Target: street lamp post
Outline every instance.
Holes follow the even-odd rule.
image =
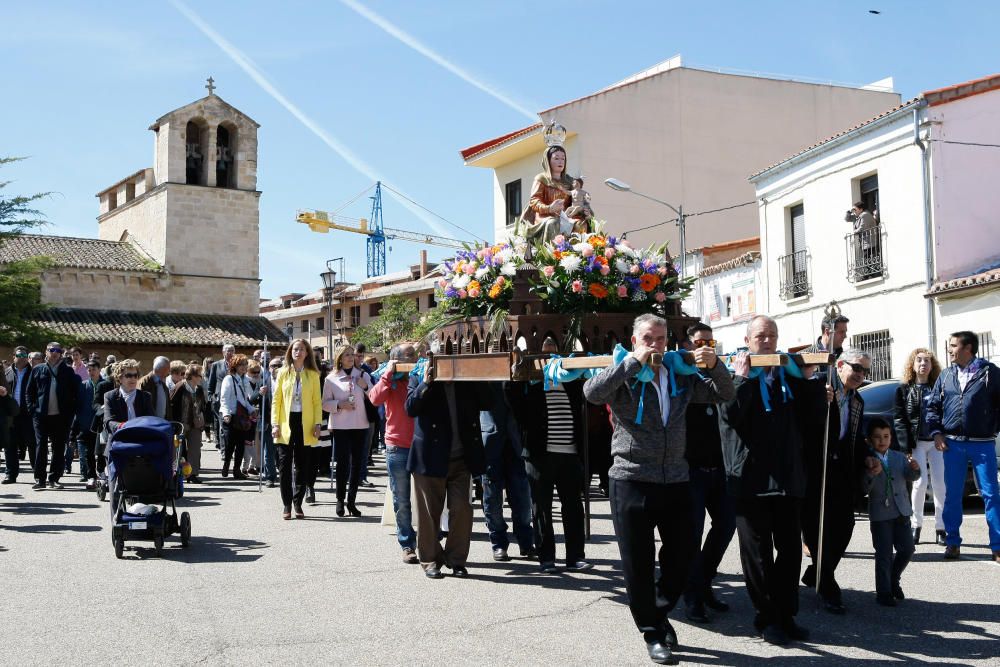
[[[329,260],[327,263],[327,271],[320,274],[324,284],[323,293],[327,308],[327,319],[326,323],[327,337],[327,348],[324,358],[329,359],[332,355],[332,327],[333,319],[332,306],[334,289],[336,284],[336,279],[337,273],[330,266]]]
[[[682,205],[674,206],[664,201],[636,191],[632,189],[629,185],[615,178],[607,178],[604,182],[607,186],[614,190],[622,192],[628,192],[635,195],[658,203],[667,207],[677,214],[677,224],[679,231],[680,253],[680,263],[679,276],[682,280],[685,276],[686,254],[686,231],[685,218]]]

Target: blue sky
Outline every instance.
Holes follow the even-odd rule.
[[[31,157],[1,173],[10,193],[54,192],[42,205],[51,222],[45,233],[96,237],[97,192],[152,162],[153,136],[146,128],[160,115],[203,96],[205,77],[214,76],[218,94],[260,122],[261,258],[262,296],[317,289],[326,258],[347,256],[347,279],[358,280],[365,276],[364,237],[343,233],[318,236],[293,221],[297,208],[336,208],[381,177],[433,212],[481,236],[490,234],[492,209],[491,173],[463,166],[458,150],[531,123],[526,114],[587,94],[681,52],[686,63],[859,84],[892,76],[904,100],[922,91],[994,73],[1000,61],[999,4],[879,0],[824,2],[579,2],[547,5],[525,1],[483,2],[193,2],[169,2],[48,2],[8,4],[0,11],[0,71],[4,72],[5,98],[0,107],[0,155]],[[392,198],[383,197],[386,226],[468,238],[465,233],[438,222],[436,229]],[[187,7],[247,59],[258,78],[247,73],[182,10]],[[395,241],[387,258],[390,272],[415,262],[421,246]],[[437,61],[386,32],[383,27],[411,36],[436,54]],[[343,213],[367,218],[369,202],[364,198]],[[382,28],[350,6],[355,3],[382,17]],[[356,156],[353,165],[328,144],[332,143]],[[444,257],[446,250],[428,247],[432,259]]]

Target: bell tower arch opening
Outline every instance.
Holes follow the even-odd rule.
[[[236,160],[238,141],[238,129],[233,123],[227,121],[219,124],[216,130],[216,158],[215,162],[216,176],[216,187],[237,188],[237,169]]]
[[[207,125],[201,118],[195,118],[187,122],[185,129],[185,138],[186,172],[185,183],[191,185],[205,185],[207,181],[206,166]]]

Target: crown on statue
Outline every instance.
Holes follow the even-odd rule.
[[[546,126],[544,133],[544,138],[546,145],[550,147],[557,146],[563,146],[566,138],[567,132],[566,128],[552,119]]]

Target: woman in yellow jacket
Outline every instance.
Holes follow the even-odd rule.
[[[302,503],[305,492],[306,469],[312,460],[306,448],[317,445],[322,421],[321,388],[320,376],[311,347],[304,339],[294,339],[286,351],[284,365],[277,375],[274,388],[271,420],[273,437],[276,445],[284,519],[290,519],[293,503],[297,519],[303,519]],[[294,465],[296,484],[293,494],[292,483],[292,471]]]

